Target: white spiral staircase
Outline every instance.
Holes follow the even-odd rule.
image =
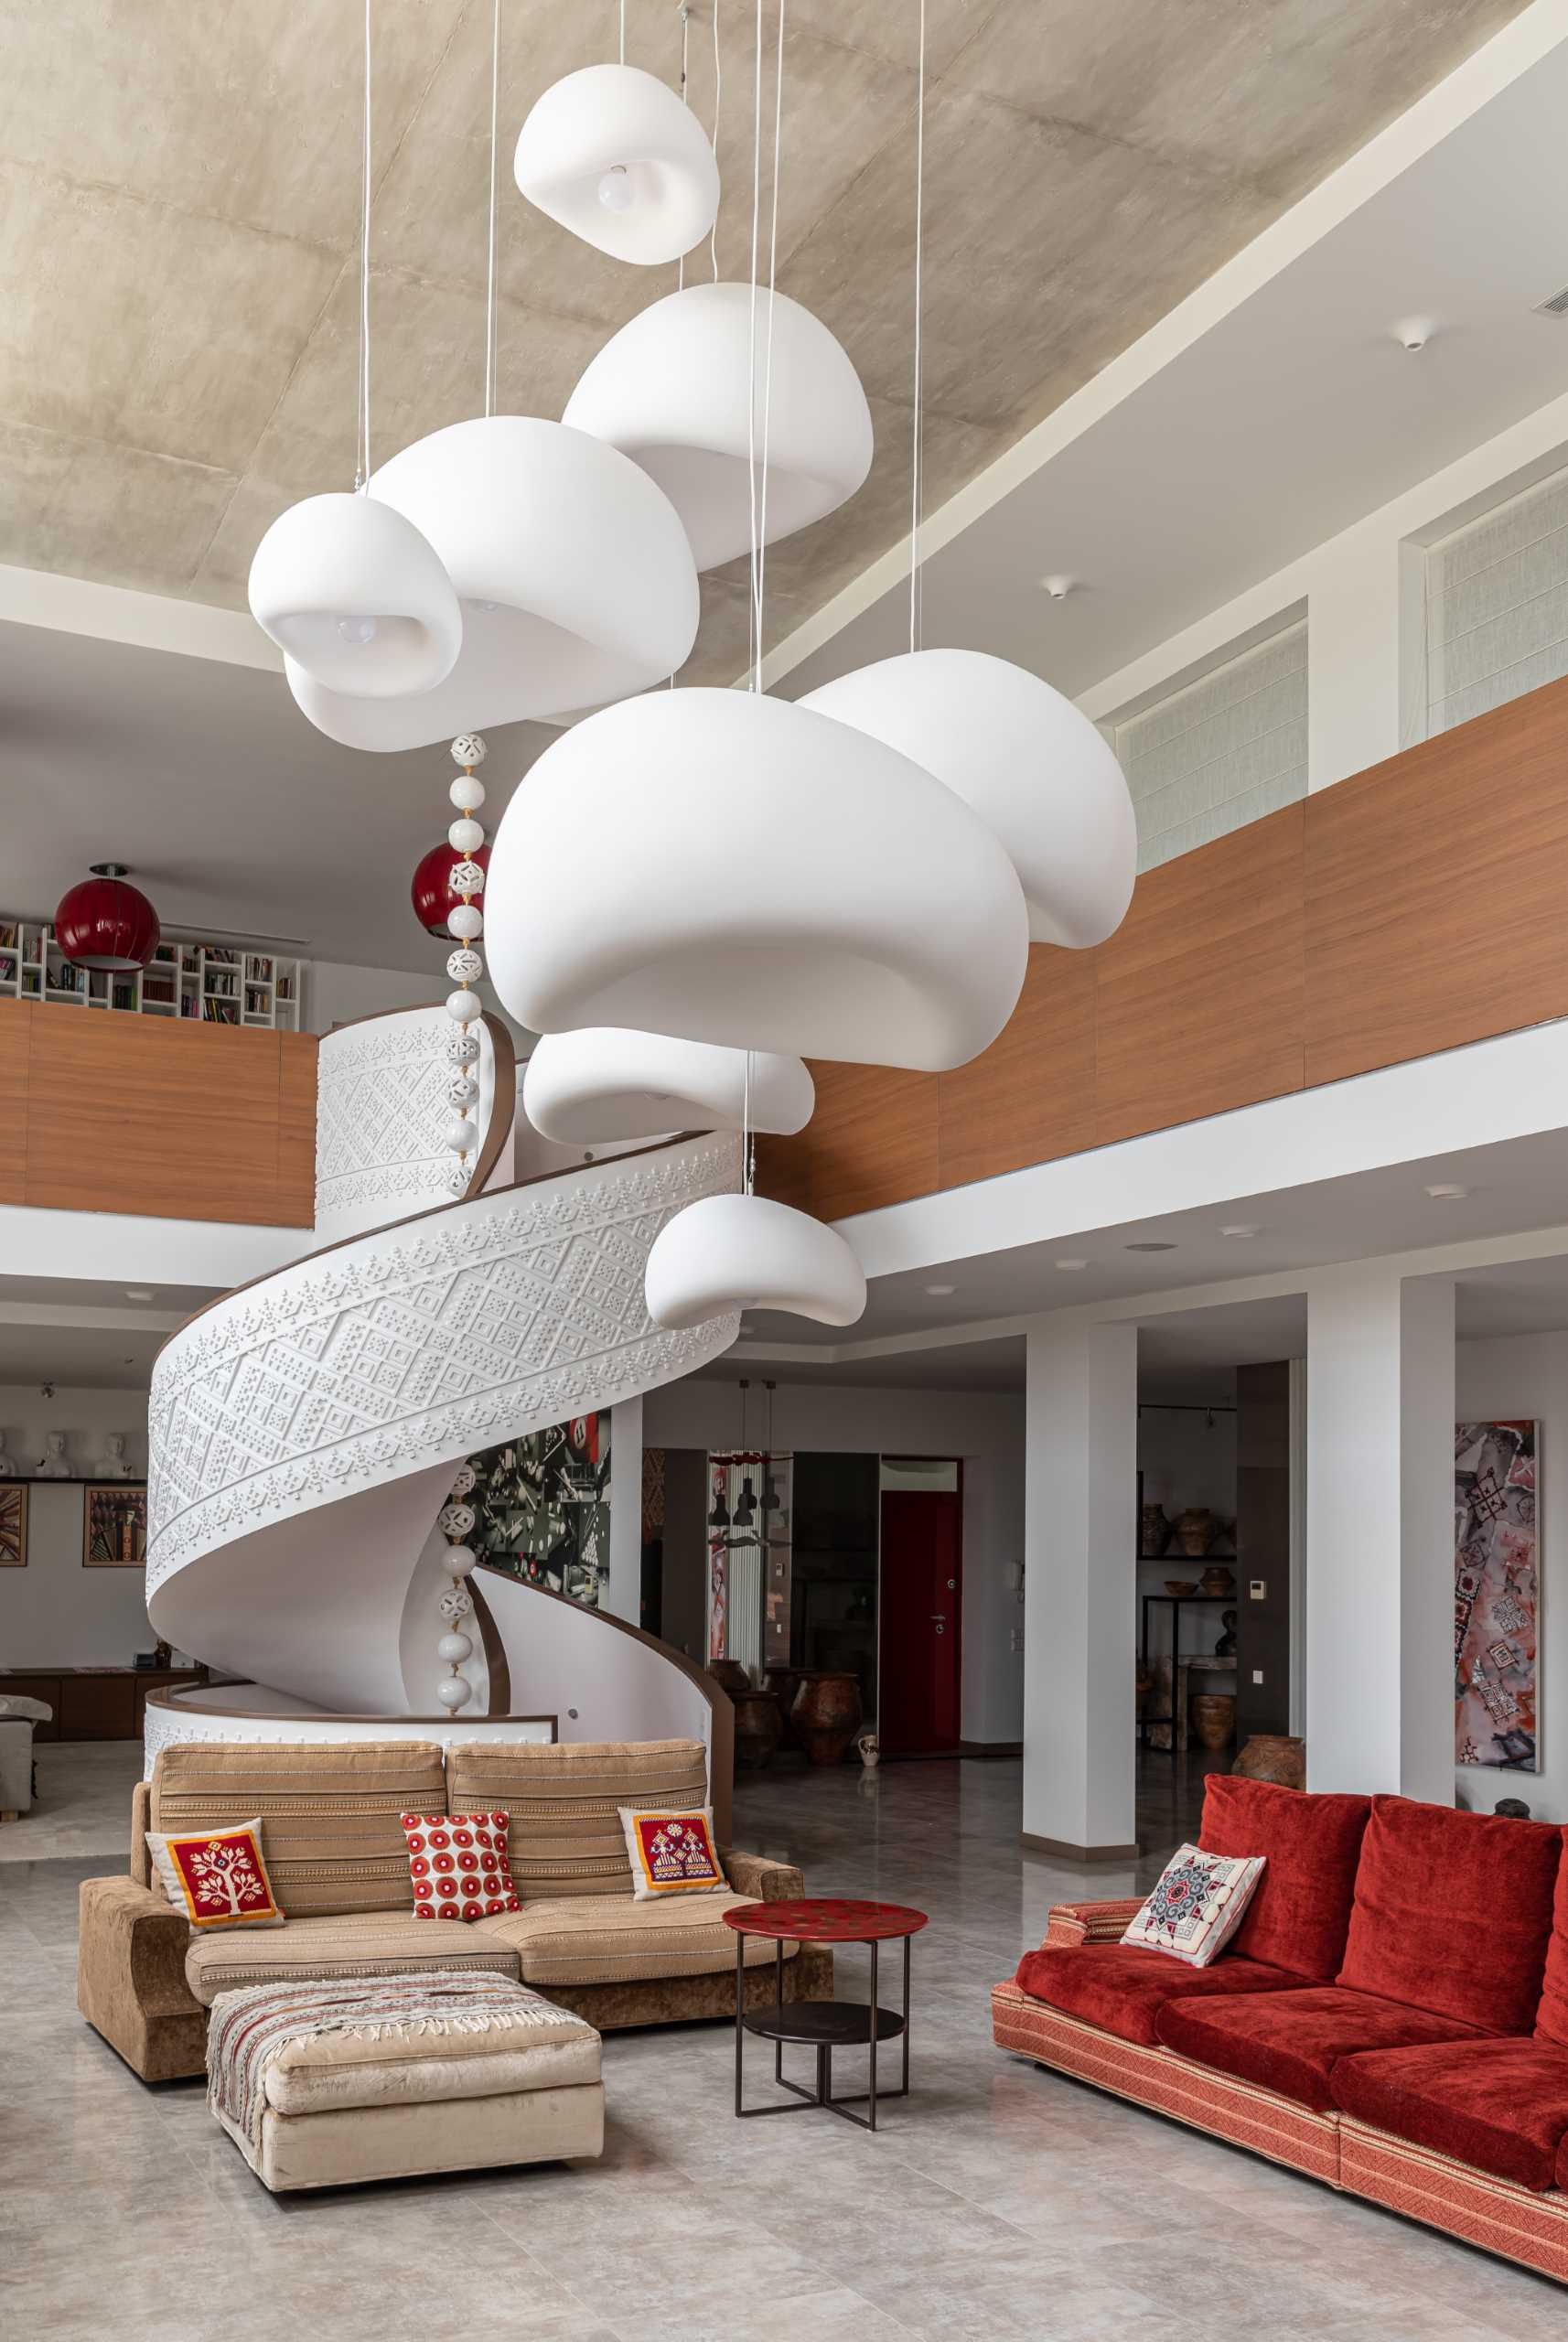
[[[645,1257],[667,1219],[697,1198],[739,1187],[740,1144],[734,1136],[688,1136],[521,1183],[511,1181],[516,1079],[510,1037],[496,1019],[482,1020],[478,1145],[467,1180],[444,1148],[449,1019],[433,1007],[364,1020],[322,1040],[318,1066],[316,1233],[320,1248],[209,1305],[168,1338],[156,1365],[149,1403],[148,1608],[155,1628],[183,1652],[252,1681],[148,1701],[146,1762],[170,1739],[438,1738],[727,1736],[727,1703],[701,1671],[653,1638],[490,1568],[470,1579],[482,1648],[465,1666],[474,1700],[455,1718],[435,1709],[445,1540],[435,1523],[458,1466],[468,1455],[674,1380],[731,1345],[737,1316],[673,1334],[651,1323],[642,1296]],[[639,1502],[635,1477],[611,1501]]]

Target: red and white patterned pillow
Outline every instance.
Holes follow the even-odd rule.
[[[1121,1938],[1122,1944],[1157,1950],[1200,1969],[1211,1963],[1235,1934],[1265,1867],[1265,1857],[1227,1857],[1206,1853],[1192,1843],[1184,1843],[1165,1867],[1154,1889]]]
[[[458,1815],[404,1813],[399,1816],[407,1839],[415,1918],[470,1921],[517,1911],[521,1907],[510,1875],[508,1847],[510,1814],[499,1811]]]

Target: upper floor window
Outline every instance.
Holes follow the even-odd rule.
[[[1427,729],[1434,736],[1568,674],[1568,474],[1567,470],[1529,489],[1431,546],[1426,566]]]
[[[1114,747],[1131,788],[1138,822],[1140,871],[1154,867],[1302,799],[1307,791],[1307,624],[1304,618],[1113,725]]]

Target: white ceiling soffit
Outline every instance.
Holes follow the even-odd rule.
[[[1076,695],[1563,392],[1568,354],[1562,322],[1534,310],[1568,275],[1568,5],[1538,0],[922,524],[924,640],[988,650],[1032,668]],[[793,695],[908,645],[908,538],[774,649],[765,679]],[[1439,329],[1417,356],[1401,349],[1390,328],[1412,314],[1436,318]],[[1063,601],[1050,601],[1041,584],[1047,574],[1084,581]]]

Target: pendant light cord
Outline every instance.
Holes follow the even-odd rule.
[[[768,302],[763,393],[762,453],[757,570],[757,668],[754,689],[762,690],[762,671],[768,532],[768,498],[770,448],[770,419],[776,295],[778,224],[783,88],[783,52],[787,0],[779,0],[777,36],[773,163],[769,242]]]
[[[356,491],[363,491],[370,477],[370,225],[371,193],[371,0],[364,0],[363,25],[363,95],[360,248],[360,348],[357,426]]]
[[[746,663],[751,669],[751,689],[756,690],[760,662],[756,637],[759,611],[756,607],[756,572],[759,572],[755,542],[759,521],[756,515],[756,243],[763,220],[763,0],[756,0],[756,78],[751,93],[751,321],[746,338],[746,485],[752,497],[749,517],[749,550],[751,553],[751,608],[746,613]]]
[[[492,43],[492,81],[490,119],[485,382],[485,415],[489,419],[494,413],[497,375],[497,175],[500,38],[500,0],[493,0]]]
[[[923,618],[923,587],[919,571],[919,540],[923,484],[923,360],[922,338],[923,252],[923,189],[926,51],[926,0],[918,0],[918,64],[917,97],[914,290],[913,415],[911,457],[911,499],[909,647],[912,652],[919,647]]]
[[[716,157],[717,153],[722,102],[722,68],[719,23],[720,0],[712,0],[713,54],[714,91],[712,144]],[[713,282],[718,282],[718,261],[716,242],[718,211],[717,208],[710,231],[710,251]]]
[[[678,14],[681,29],[681,56],[679,94],[683,106],[688,102],[689,61],[689,25],[690,10],[685,0],[680,0]],[[678,256],[677,268],[677,291],[684,290],[684,271],[685,254]]]
[[[619,0],[618,20],[619,24],[619,63],[624,66],[626,62],[627,41],[626,33],[627,12],[625,0]]]

